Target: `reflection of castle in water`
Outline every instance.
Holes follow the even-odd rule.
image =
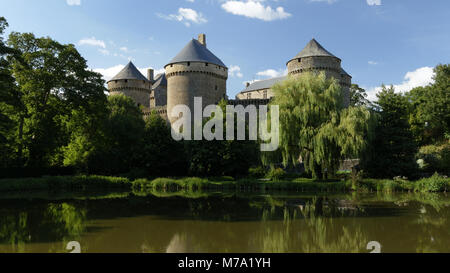
[[[143,106],[145,116],[152,111],[158,112],[163,118],[168,119],[167,113],[171,111],[175,105],[186,105],[193,109],[194,97],[202,97],[203,106],[216,104],[223,99],[228,99],[226,83],[228,78],[228,69],[224,63],[207,48],[205,34],[200,34],[198,40],[192,39],[165,67],[165,73],[154,76],[154,71],[150,68],[145,78],[131,62],[127,66],[108,82],[108,89],[111,95],[123,94],[132,98],[138,106]],[[313,38],[300,53],[287,62],[288,76],[297,76],[307,72],[316,72],[323,71],[328,78],[334,77],[340,84],[344,93],[345,102],[348,106],[350,98],[349,91],[352,77],[341,68],[341,59],[335,56],[328,51]],[[236,105],[266,105],[274,95],[271,89],[274,84],[282,81],[287,77],[281,77],[248,83],[245,89],[237,95],[235,100],[228,100],[229,104]]]

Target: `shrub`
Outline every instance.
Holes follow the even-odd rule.
[[[261,178],[265,177],[266,173],[266,170],[262,167],[256,167],[254,168],[250,168],[248,172],[249,179],[250,178]]]
[[[286,173],[283,169],[279,168],[275,168],[277,169],[271,169],[267,175],[267,179],[268,178],[273,181],[279,181],[286,177]]]
[[[416,182],[415,189],[416,191],[425,192],[440,192],[446,190],[446,188],[448,184],[448,179],[445,178],[441,176],[437,173],[436,173],[431,177],[422,179]]]
[[[421,147],[417,156],[419,165],[423,171],[429,172],[434,173],[432,172],[450,173],[450,143],[445,143],[440,145],[430,145]]]

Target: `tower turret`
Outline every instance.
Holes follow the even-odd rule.
[[[288,75],[293,76],[306,72],[317,72],[324,71],[328,79],[329,78],[334,77],[341,85],[344,93],[345,105],[348,106],[350,101],[350,93],[349,93],[351,82],[351,76],[342,69],[341,64],[341,59],[335,56],[328,51],[314,39],[312,39],[303,50],[287,63]]]
[[[165,66],[167,82],[167,109],[169,117],[173,108],[178,105],[187,105],[193,111],[194,101],[194,97],[202,97],[203,104],[203,108],[207,105],[216,104],[226,96],[226,83],[228,76],[228,67],[206,47],[206,35],[199,35],[201,42],[197,40],[193,39],[182,49],[180,53]],[[178,118],[169,118],[172,123]]]
[[[150,106],[151,83],[135,66],[132,62],[129,62],[119,73],[108,82],[108,89],[111,95],[124,94],[124,95],[132,98],[138,106],[143,106],[147,108]]]

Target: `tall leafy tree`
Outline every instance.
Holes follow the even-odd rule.
[[[74,110],[86,113],[90,118],[80,125],[92,131],[96,125],[96,117],[101,116],[106,106],[106,99],[104,81],[100,75],[88,69],[86,60],[79,54],[74,45],[63,45],[49,38],[38,38],[30,33],[20,33],[12,32],[9,38],[9,45],[20,52],[21,61],[12,60],[12,68],[13,74],[18,84],[18,89],[21,107],[15,115],[18,122],[18,150],[19,158],[23,159],[23,164],[31,166],[46,166],[62,164],[61,148],[69,143],[71,132],[67,130],[66,122],[71,119]]]
[[[236,177],[247,175],[249,168],[254,165],[259,165],[259,159],[258,146],[256,141],[247,140],[243,141],[239,140],[214,140],[212,141],[203,140],[199,141],[189,141],[185,144],[188,155],[189,171],[191,175],[206,176],[217,176],[226,175]],[[224,114],[223,127],[225,137],[227,132],[226,119],[226,101],[223,100],[218,104]],[[237,135],[237,126],[233,128],[235,136]],[[234,124],[237,124],[237,117],[236,115]]]
[[[307,73],[297,77],[293,77],[273,87],[275,97],[270,105],[278,105],[280,110],[280,146],[279,153],[285,165],[297,165],[301,157],[307,172],[318,178],[323,177],[326,171],[330,173],[338,169],[341,160],[353,157],[357,157],[365,146],[370,132],[370,112],[364,107],[357,107],[343,108],[343,93],[339,84],[335,79],[327,79],[323,72],[319,74]],[[266,163],[277,160],[276,153],[263,153],[263,158]]]
[[[415,88],[406,94],[411,104],[411,108],[409,120],[411,124],[414,135],[421,145],[430,144],[444,140],[446,136],[450,136],[450,65],[437,65],[434,70],[435,74],[434,79],[434,83],[428,86]]]
[[[147,176],[159,177],[166,176],[181,176],[187,174],[187,163],[183,143],[177,142],[171,137],[171,130],[166,121],[162,119],[158,113],[152,112],[150,116],[146,119],[145,129],[143,139],[142,147],[137,155],[139,163],[139,167],[146,171]]]
[[[388,88],[383,85],[382,91],[377,94],[378,100],[377,105],[379,110],[377,114],[377,124],[374,132],[374,137],[371,142],[368,149],[364,155],[362,163],[364,169],[371,177],[390,178],[397,176],[404,176],[411,177],[415,175],[417,170],[417,164],[415,160],[415,155],[417,151],[417,147],[412,134],[408,119],[409,103],[406,97],[402,94],[396,93],[392,86]]]
[[[370,106],[371,104],[369,100],[367,99],[368,95],[367,96],[366,90],[360,87],[356,84],[352,84],[350,90],[350,106]]]
[[[15,157],[15,141],[14,130],[16,123],[13,117],[13,115],[19,107],[19,104],[17,98],[17,88],[11,70],[11,63],[9,59],[13,57],[17,57],[16,51],[5,44],[3,37],[4,31],[9,25],[4,17],[0,17],[0,152],[2,156],[0,160],[0,167],[4,167],[13,165]]]
[[[132,99],[123,95],[116,95],[108,97],[108,116],[103,128],[99,128],[102,132],[103,138],[100,138],[101,142],[96,142],[93,147],[92,156],[88,156],[88,165],[90,173],[99,173],[113,175],[121,174],[129,172],[134,168],[140,164],[138,155],[144,152],[142,151],[145,129],[145,123],[140,110]]]

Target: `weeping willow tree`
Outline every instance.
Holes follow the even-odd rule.
[[[341,160],[356,157],[360,154],[365,147],[371,130],[371,115],[367,107],[344,107],[344,97],[340,86],[335,79],[327,79],[324,72],[319,74],[313,73],[306,73],[296,77],[290,77],[272,88],[275,96],[269,106],[278,105],[280,110],[280,118],[279,122],[280,138],[279,148],[276,152],[262,153],[262,160],[265,165],[278,164],[282,162],[284,166],[297,165],[302,161],[306,171],[316,178],[324,177],[326,173],[334,173],[339,167]]]

